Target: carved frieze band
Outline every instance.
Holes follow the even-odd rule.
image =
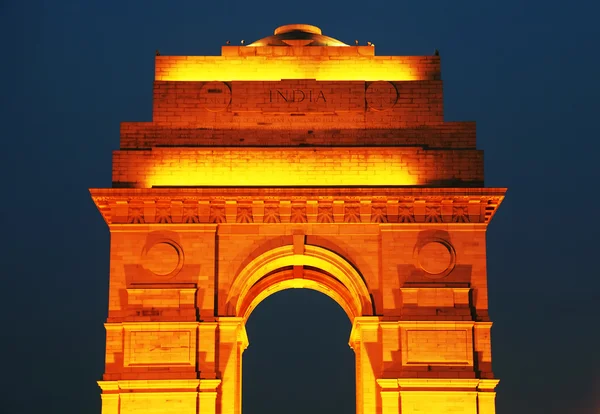
[[[500,197],[481,196],[415,197],[358,199],[350,198],[313,200],[309,199],[272,200],[268,199],[199,199],[192,197],[181,199],[171,199],[166,196],[153,199],[141,198],[94,197],[94,200],[108,224],[201,223],[398,223],[488,223],[501,201]]]

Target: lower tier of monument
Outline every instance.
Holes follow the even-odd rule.
[[[353,320],[349,343],[355,354],[356,374],[355,395],[349,398],[356,400],[356,414],[495,414],[495,388],[498,382],[492,373],[489,340],[491,322],[461,321],[392,321],[376,316],[356,316]],[[248,344],[244,317],[218,317],[213,321],[191,322],[135,322],[107,323],[107,370],[99,384],[102,389],[102,414],[242,414],[242,355]]]
[[[357,407],[357,413],[366,414],[420,414],[424,413],[439,414],[495,414],[495,394],[494,389],[499,380],[487,379],[377,379],[378,388],[377,395],[373,396],[376,404]],[[241,411],[223,407],[228,405],[226,399],[234,400],[240,396],[219,395],[220,379],[199,379],[195,380],[140,380],[98,381],[102,391],[102,414],[214,414],[237,413]]]

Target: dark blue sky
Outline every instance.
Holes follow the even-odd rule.
[[[378,55],[424,55],[441,50],[446,121],[477,120],[478,148],[485,150],[486,186],[509,187],[509,192],[488,230],[488,262],[494,371],[501,380],[496,404],[499,414],[597,413],[600,408],[599,312],[600,184],[598,119],[600,106],[600,30],[597,18],[600,8],[593,1],[472,1],[386,2],[194,1],[0,1],[1,74],[2,220],[3,235],[0,306],[2,371],[0,393],[4,413],[80,414],[101,412],[97,381],[102,374],[109,263],[109,232],[86,189],[111,186],[111,152],[119,146],[120,121],[150,121],[154,54],[217,55],[226,39],[252,41],[270,34],[277,25],[307,22],[321,27],[326,34],[351,44],[354,39],[376,43]],[[259,393],[273,381],[313,397],[311,414],[330,412],[351,413],[354,405],[335,404],[321,395],[332,391],[338,400],[353,398],[352,354],[347,345],[350,323],[334,302],[314,292],[293,290],[276,294],[259,306],[249,321],[250,344],[244,359],[245,414],[306,413],[295,395],[277,399]],[[299,359],[301,352],[310,356],[286,369],[266,360],[272,355]],[[283,318],[294,320],[295,332],[280,329]],[[313,378],[321,378],[313,389],[306,384]],[[307,330],[316,319],[320,327]]]

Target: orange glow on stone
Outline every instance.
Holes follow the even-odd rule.
[[[163,186],[336,186],[369,185],[406,186],[419,184],[419,177],[411,172],[411,167],[397,155],[378,152],[356,151],[356,155],[346,150],[310,149],[301,150],[295,149],[260,150],[256,149],[248,151],[238,150],[211,151],[201,150],[172,154],[167,151],[153,151],[151,159],[133,159],[142,173],[133,180],[144,182],[144,187]]]
[[[288,58],[284,61],[263,56],[156,56],[156,63],[155,80],[160,81],[278,81],[284,79],[306,79],[344,81],[360,80],[365,81],[387,80],[406,81],[426,79],[420,66],[398,58],[385,56],[348,59],[313,56],[301,56]]]
[[[360,414],[434,413],[495,414],[495,386],[491,350],[491,322],[488,315],[485,230],[503,198],[505,189],[479,188],[483,186],[483,152],[476,149],[475,123],[445,122],[439,56],[375,56],[374,46],[349,46],[308,25],[286,25],[249,46],[223,46],[221,56],[156,56],[152,122],[122,123],[120,148],[113,152],[112,188],[91,190],[94,201],[110,228],[110,277],[104,377],[100,382],[103,414],[242,414],[242,354],[249,344],[245,324],[250,314],[266,297],[284,289],[312,289],[329,296],[344,310],[352,324],[349,343],[356,356],[356,411]]]

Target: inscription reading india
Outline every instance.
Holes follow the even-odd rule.
[[[309,90],[291,89],[293,90],[269,89],[269,102],[273,103],[284,102],[295,102],[297,103],[306,101],[307,102],[327,102],[322,90],[317,91]]]

